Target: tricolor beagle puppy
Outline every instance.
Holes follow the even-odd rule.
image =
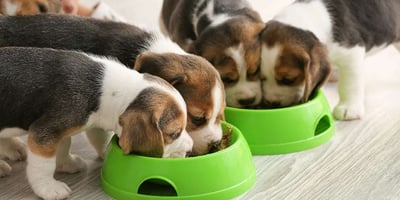
[[[187,51],[201,56],[205,58],[213,64],[219,72],[224,83],[225,87],[227,105],[234,107],[253,107],[259,104],[262,98],[261,89],[261,84],[259,76],[260,56],[260,46],[259,33],[263,29],[264,25],[258,13],[253,10],[247,1],[243,0],[200,0],[196,1],[178,0],[164,0],[161,13],[160,25],[162,30]]]
[[[7,15],[31,15],[45,13],[61,13],[62,11],[61,1],[59,0],[0,0],[0,14]]]
[[[262,58],[261,73],[263,81],[264,99],[273,106],[287,106],[297,104],[308,100],[314,91],[323,85],[331,70],[330,63],[338,67],[339,73],[339,102],[334,109],[333,114],[336,119],[343,120],[360,119],[364,112],[363,102],[364,98],[364,93],[362,77],[362,67],[364,59],[375,47],[384,47],[400,40],[400,0],[353,0],[349,1],[341,0],[299,0],[282,10],[274,19],[267,23],[262,35]]]
[[[188,115],[187,130],[194,140],[193,155],[207,154],[212,146],[219,143],[222,137],[222,131],[220,125],[224,113],[225,101],[224,87],[218,73],[212,65],[202,57],[186,53],[178,45],[159,33],[146,31],[134,26],[123,23],[63,15],[37,15],[35,16],[7,16],[0,17],[0,46],[25,46],[75,50],[101,55],[114,57],[130,68],[134,68],[140,72],[144,72],[159,76],[172,84],[181,94],[186,101]],[[101,150],[97,149],[100,154]]]
[[[139,73],[124,66],[117,61],[76,52],[40,48],[6,47],[0,49],[0,144],[8,144],[7,149],[1,148],[0,154],[9,153],[21,154],[20,143],[10,137],[28,133],[27,170],[27,176],[34,192],[39,196],[45,199],[65,199],[71,191],[67,185],[53,178],[53,174],[56,169],[68,172],[75,172],[83,166],[82,160],[69,154],[70,136],[83,130],[96,128],[115,132],[119,137],[119,144],[123,152],[127,154],[131,152],[147,156],[162,157],[185,157],[192,149],[193,141],[186,131],[186,108],[185,103],[179,92],[163,79],[151,75]],[[1,170],[7,167],[3,161],[0,165]]]

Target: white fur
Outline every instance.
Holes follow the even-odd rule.
[[[261,70],[261,74],[267,78],[262,81],[263,95],[265,101],[272,102],[279,102],[281,106],[286,106],[291,105],[299,101],[304,93],[305,87],[303,83],[301,86],[293,87],[279,85],[275,79],[275,72],[276,62],[281,54],[282,48],[278,45],[274,45],[276,46],[270,48],[263,44],[262,49]]]
[[[26,155],[26,147],[24,143],[19,138],[11,137],[9,138],[0,138],[0,159],[3,158],[5,158],[11,160],[21,160],[25,159]]]
[[[6,1],[5,2],[5,14],[8,15],[16,15],[17,13],[18,7],[17,3],[11,2],[8,0]]]
[[[3,128],[5,129],[1,129],[0,134],[0,138],[6,138],[20,136],[24,135],[28,132],[27,131],[20,128]]]
[[[15,161],[16,160],[24,160],[26,157],[26,148],[24,143],[18,138],[0,138],[0,177],[7,175],[10,173],[12,169],[10,165],[2,159],[7,159]]]
[[[183,49],[169,38],[163,35],[161,32],[153,31],[153,36],[154,38],[150,41],[146,45],[142,51],[148,51],[156,53],[174,53],[178,54],[183,55],[187,54]]]
[[[96,151],[99,158],[104,159],[104,154],[113,133],[112,131],[107,132],[100,128],[90,128],[86,130],[86,135],[89,141]]]
[[[232,18],[232,17],[226,14],[215,14],[214,11],[214,0],[208,0],[207,3],[206,8],[197,15],[193,15],[192,21],[192,25],[194,29],[194,31],[197,37],[199,34],[199,33],[197,29],[197,25],[201,17],[206,16],[210,19],[211,22],[210,27],[215,27],[223,23]],[[197,6],[194,10],[193,13],[196,13],[199,7],[204,1],[204,0],[197,2]]]
[[[184,129],[181,134],[180,138],[176,140],[172,143],[165,146],[164,151],[163,157],[177,158],[181,158],[186,156],[186,153],[192,150],[193,144],[193,140],[186,130]],[[188,150],[186,151],[181,151],[182,148]]]
[[[26,157],[26,148],[24,143],[18,138],[14,138],[10,137],[12,138],[0,138],[0,177],[4,176],[10,173],[12,169],[10,165],[2,159],[7,159],[15,161],[18,160],[24,160]]]
[[[242,43],[236,48],[232,47],[225,50],[226,55],[230,56],[235,62],[238,69],[239,75],[239,80],[235,85],[225,88],[226,94],[226,101],[228,106],[239,107],[243,107],[238,101],[242,99],[246,99],[255,98],[254,103],[250,105],[256,105],[260,103],[262,94],[261,93],[261,81],[247,81],[247,65],[245,59],[245,54]]]
[[[53,177],[56,167],[56,160],[55,156],[50,158],[39,156],[35,154],[29,150],[28,152],[27,173],[27,177],[30,184],[33,190],[36,194],[44,199],[64,199],[68,197],[71,191],[71,190],[65,183],[55,180]]]
[[[219,85],[217,85],[213,88],[212,92],[212,96],[214,104],[213,107],[213,111],[212,115],[206,125],[202,128],[196,131],[191,132],[191,136],[196,143],[194,143],[193,149],[193,153],[196,155],[200,155],[208,153],[209,149],[209,144],[220,141],[222,137],[222,130],[220,124],[216,120],[220,110],[223,105],[218,102],[223,102],[223,88],[219,87]]]
[[[360,119],[364,113],[364,89],[363,72],[362,68],[364,63],[365,53],[365,47],[354,47],[350,49],[343,47],[337,46],[331,49],[333,50],[330,53],[330,57],[333,63],[338,67],[339,71],[339,81],[338,85],[339,97],[339,103],[335,107],[333,112],[334,118],[341,120],[345,120]]]
[[[199,34],[197,29],[197,25],[198,23],[200,18],[205,15],[209,15],[209,16],[213,14],[213,0],[209,0],[207,1],[207,5],[206,7],[203,11],[198,14],[200,15],[193,15],[193,17],[191,21],[193,26],[195,35],[198,36]],[[202,5],[205,0],[200,0],[197,2],[197,6],[194,8],[193,13],[197,13],[200,6],[201,5]]]
[[[285,23],[290,25],[304,30],[308,30],[314,33],[317,37],[321,41],[325,43],[331,41],[332,41],[332,22],[329,13],[326,8],[321,1],[313,1],[309,2],[297,2],[288,6],[279,13],[274,19],[280,22]]]
[[[0,178],[7,175],[11,173],[12,168],[11,167],[8,163],[3,160],[0,159]]]
[[[71,141],[71,137],[69,136],[64,138],[63,138],[59,145],[58,146],[56,158],[56,171],[61,172],[70,173],[74,173],[82,171],[86,169],[87,165],[85,161],[80,157],[77,155],[73,155],[70,153]]]

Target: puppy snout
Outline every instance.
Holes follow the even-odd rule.
[[[243,106],[247,106],[251,105],[255,102],[256,98],[254,97],[251,98],[241,99],[238,100],[239,104]]]
[[[277,108],[281,107],[281,103],[278,101],[271,101],[265,100],[264,102],[267,107],[273,108]]]
[[[192,151],[187,151],[186,153],[186,157],[191,157],[192,155]]]
[[[211,142],[209,145],[209,153],[217,152],[220,148],[221,141],[213,141],[215,142]]]

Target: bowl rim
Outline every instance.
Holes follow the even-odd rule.
[[[250,112],[248,111],[255,112],[274,112],[289,111],[297,109],[301,109],[301,108],[309,106],[312,104],[313,104],[318,101],[321,101],[324,95],[321,89],[320,89],[316,91],[315,91],[310,100],[304,103],[298,104],[292,106],[279,108],[262,109],[246,108],[239,108],[227,106],[225,106],[225,110],[240,112]]]
[[[228,126],[232,127],[232,138],[231,143],[227,148],[220,150],[216,152],[206,154],[197,156],[181,158],[164,158],[152,157],[135,154],[123,154],[117,142],[119,138],[115,135],[113,136],[109,145],[116,149],[119,153],[120,151],[122,153],[120,154],[126,158],[131,157],[131,158],[140,159],[148,161],[156,161],[158,160],[162,162],[187,162],[190,160],[210,159],[214,157],[220,156],[220,154],[223,154],[233,150],[233,148],[238,148],[240,144],[241,141],[245,140],[244,136],[242,135],[240,130],[235,126],[225,121],[221,121],[221,125],[224,127],[228,127]]]

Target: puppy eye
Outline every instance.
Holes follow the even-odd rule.
[[[236,82],[237,81],[229,77],[221,77],[222,81],[226,84],[231,84]]]
[[[169,135],[171,139],[175,140],[176,139],[180,136],[180,132],[176,132],[174,133]]]
[[[206,123],[206,118],[204,117],[197,117],[193,116],[192,118],[191,116],[191,120],[194,125],[199,126],[200,126]]]
[[[230,57],[225,56],[223,57],[218,61],[217,65],[222,65],[222,66],[227,64],[231,59]]]
[[[280,80],[279,83],[285,85],[293,85],[291,84],[295,83],[296,79],[294,78],[284,78]]]
[[[41,14],[42,13],[47,13],[48,10],[46,6],[42,4],[38,4],[38,8]]]

